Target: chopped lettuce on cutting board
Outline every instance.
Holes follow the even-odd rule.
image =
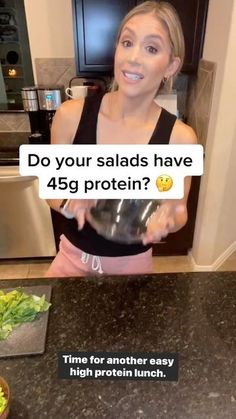
[[[5,294],[1,289],[0,292],[0,341],[6,339],[11,332],[18,326],[22,323],[34,321],[38,313],[47,311],[51,305],[51,303],[48,303],[45,299],[45,294],[41,297],[34,295],[29,295],[19,288],[19,289],[11,291]]]

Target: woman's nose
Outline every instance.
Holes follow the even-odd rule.
[[[140,50],[139,46],[133,46],[129,51],[129,56],[128,58],[129,62],[137,64],[140,64],[141,56]]]

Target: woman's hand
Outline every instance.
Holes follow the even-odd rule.
[[[169,200],[164,202],[153,214],[149,219],[147,225],[147,230],[143,237],[142,241],[144,245],[151,243],[156,243],[161,241],[161,239],[166,237],[169,233],[174,232],[178,230],[184,226],[187,221],[187,210],[186,205],[183,201],[173,200],[174,201]]]
[[[78,224],[78,228],[80,231],[83,227],[86,219],[86,215],[90,209],[96,205],[96,200],[78,199],[70,199],[66,209],[67,210],[65,211],[72,215],[70,216],[76,219]]]

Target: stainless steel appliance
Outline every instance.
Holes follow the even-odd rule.
[[[55,241],[53,231],[50,209],[46,202],[38,197],[38,179],[31,176],[21,176],[19,173],[19,166],[0,166],[0,194],[1,198],[0,213],[0,259],[40,257],[47,257],[56,255]]]
[[[31,176],[21,176],[19,173],[19,145],[28,143],[28,132],[23,133],[11,133],[0,133],[0,259],[47,257],[53,257],[56,252],[52,221],[50,209],[45,200],[40,199],[38,193],[38,179]]]
[[[24,87],[21,91],[24,109],[28,113],[30,121],[31,133],[29,140],[31,142],[46,143],[50,143],[50,130],[53,117],[57,109],[64,100],[65,100],[64,87],[63,85],[58,85],[56,86],[40,86]]]

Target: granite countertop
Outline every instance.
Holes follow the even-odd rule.
[[[177,419],[234,419],[236,415],[236,272],[201,273],[167,274],[140,276],[88,278],[21,280],[1,281],[1,288],[52,284],[52,306],[50,310],[46,348],[44,355],[0,359],[0,373],[6,378],[10,385],[12,397],[10,419],[43,419],[81,418],[112,419],[154,419],[158,418]],[[177,352],[179,356],[179,381],[168,381],[120,380],[58,379],[57,355],[59,351],[122,352]]]
[[[0,113],[23,113],[25,112],[23,107],[23,103],[12,104],[10,103],[0,103]]]

